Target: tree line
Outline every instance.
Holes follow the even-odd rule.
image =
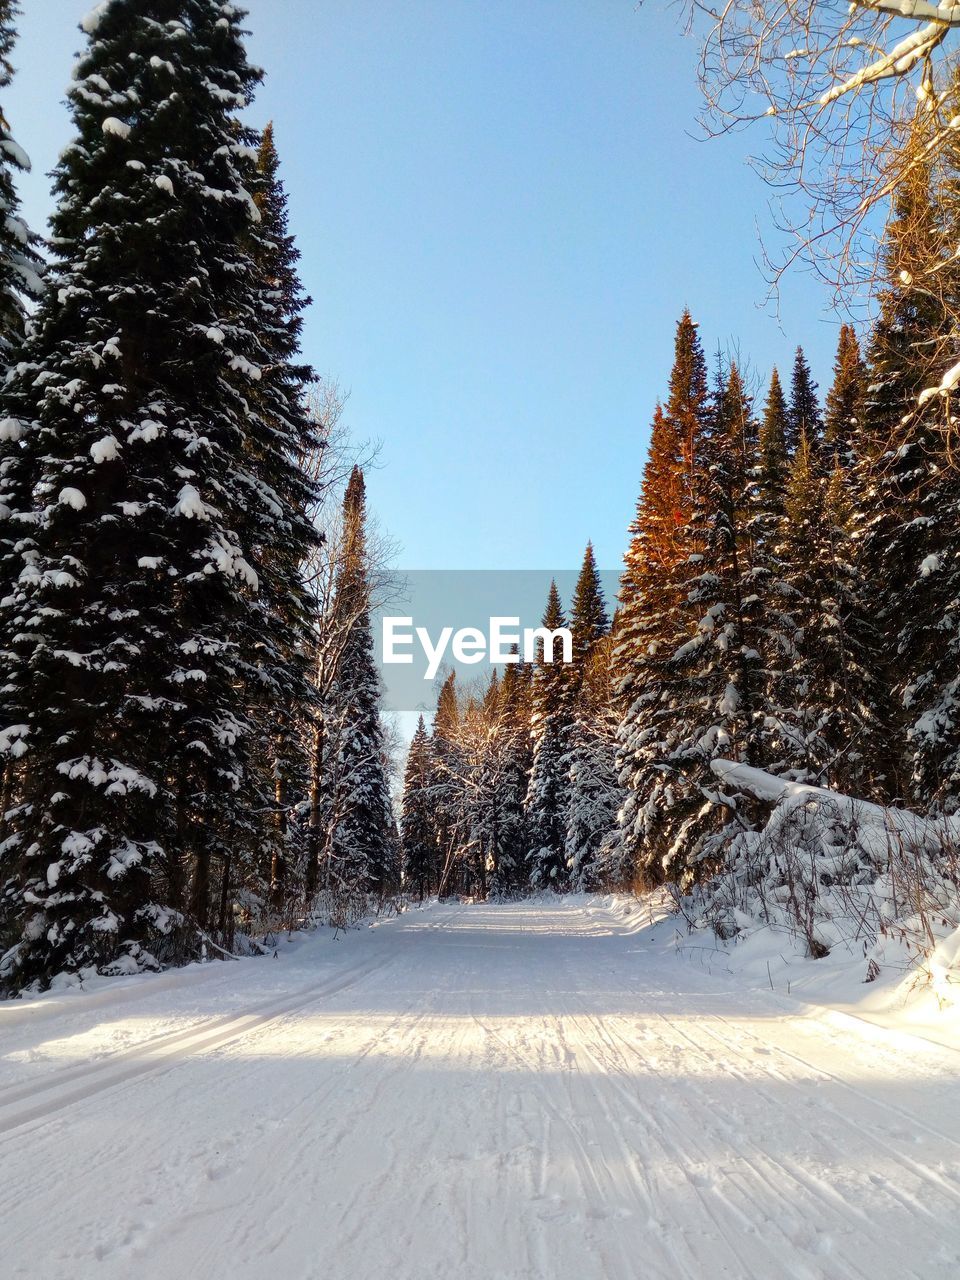
[[[511,667],[482,694],[457,694],[452,677],[443,687],[431,735],[420,723],[407,768],[401,829],[407,878],[425,891],[513,892],[539,888],[620,888],[671,881],[688,886],[719,868],[730,839],[759,820],[755,800],[725,790],[709,766],[717,757],[741,761],[782,777],[935,814],[956,810],[960,780],[960,492],[954,399],[960,380],[957,318],[960,314],[960,146],[931,151],[922,113],[901,155],[901,178],[887,227],[874,322],[861,337],[852,324],[841,325],[831,387],[822,403],[802,347],[784,379],[775,368],[756,399],[735,359],[707,359],[697,325],[687,311],[677,324],[674,361],[663,403],[657,405],[614,618],[609,628],[589,548],[570,613],[578,650],[572,666]],[[564,613],[554,588],[543,621],[561,625]]]

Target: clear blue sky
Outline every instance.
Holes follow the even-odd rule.
[[[382,438],[381,468],[369,477],[370,499],[385,528],[400,542],[403,568],[564,568],[576,566],[590,537],[603,567],[618,565],[637,494],[653,404],[666,385],[675,319],[686,304],[700,322],[708,348],[736,343],[765,376],[773,362],[788,369],[796,341],[803,341],[821,384],[828,382],[837,326],[812,280],[794,274],[783,295],[780,324],[757,306],[765,290],[757,265],[756,220],[767,223],[766,190],[744,162],[759,135],[710,142],[694,141],[696,44],[680,33],[677,9],[657,0],[391,0],[248,0],[251,54],[269,73],[251,117],[274,120],[307,286],[315,301],[306,326],[307,355],[320,372],[337,377],[351,393],[347,414],[356,435]],[[70,134],[62,97],[81,38],[76,26],[94,0],[26,0],[15,59],[20,72],[4,103],[16,137],[34,157],[34,173],[22,188],[26,212],[38,227],[51,209],[47,173]]]

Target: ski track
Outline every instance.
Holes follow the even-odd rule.
[[[559,901],[498,906],[434,906],[338,941],[321,934],[281,957],[206,968],[105,992],[0,1007],[0,1233],[3,1280],[162,1280],[183,1274],[221,1280],[313,1280],[341,1273],[364,1280],[782,1280],[953,1280],[960,1272],[960,1060],[953,1051],[801,1007],[771,993],[744,990],[643,947],[643,938],[601,908]]]

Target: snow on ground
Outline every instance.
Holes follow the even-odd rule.
[[[274,958],[209,965],[154,977],[115,980],[0,1007],[0,1234],[4,1280],[223,1278],[407,1277],[411,1280],[645,1280],[730,1277],[736,1280],[952,1280],[960,1269],[960,1057],[958,1051],[750,983],[667,943],[672,921],[648,927],[640,911],[616,900],[576,900],[496,906],[436,905],[335,941],[329,933],[294,940]]]

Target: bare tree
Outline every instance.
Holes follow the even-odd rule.
[[[705,101],[702,123],[710,134],[726,132],[763,119],[771,125],[770,147],[754,164],[775,190],[775,219],[788,238],[785,254],[765,260],[774,289],[784,269],[802,258],[838,291],[873,280],[877,263],[875,210],[886,212],[888,199],[916,164],[932,165],[960,121],[957,86],[949,53],[954,29],[960,27],[960,5],[933,5],[924,0],[853,0],[848,5],[827,0],[729,0],[719,7],[706,0],[687,0],[689,21],[696,30],[706,21],[699,76]],[[907,145],[917,113],[924,117],[922,145]]]

